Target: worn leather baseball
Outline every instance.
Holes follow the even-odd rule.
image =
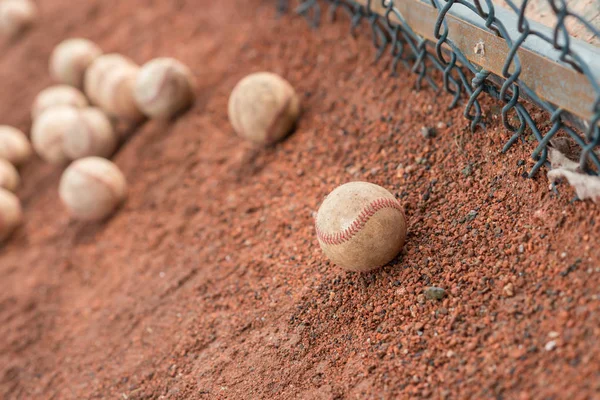
[[[228,111],[229,119],[236,132],[241,136],[253,142],[261,144],[270,144],[280,140],[288,134],[293,127],[300,113],[300,106],[299,99],[294,89],[286,80],[275,74],[267,72],[261,72],[252,74],[242,79],[233,90],[230,96],[228,104]]]
[[[140,110],[148,117],[155,118],[167,119],[172,117],[186,108],[194,101],[194,91],[193,76],[189,68],[177,60],[170,58],[157,58],[143,65],[138,73],[134,89],[134,97]]]
[[[4,159],[0,159],[0,188],[3,188],[12,192],[15,192],[20,183],[20,179],[19,174],[17,170],[11,163]]]
[[[30,159],[32,152],[32,147],[26,135],[21,131],[13,127],[5,125],[0,125],[0,158],[7,160],[16,166],[20,166]]]
[[[133,61],[121,55],[112,53],[100,56],[90,65],[86,72],[84,82],[85,92],[92,103],[98,106],[110,115],[128,121],[136,121],[144,117],[138,108],[133,95],[133,89],[139,68]]]
[[[73,162],[64,172],[61,178],[59,186],[59,196],[73,218],[84,220],[101,220],[109,215],[122,203],[126,196],[127,188],[125,177],[116,165],[110,161],[99,157],[86,157]]]
[[[365,182],[350,182],[338,187],[329,194],[320,207],[316,219],[316,230],[319,243],[326,256],[334,263],[346,270],[364,272],[380,267],[389,262],[399,253],[404,244],[406,236],[406,221],[402,207],[396,198],[388,191],[380,186]]]
[[[65,125],[63,143],[63,148],[64,152],[68,158],[74,160],[90,156],[109,157],[114,151],[118,142],[118,137],[112,126],[111,122],[105,113],[98,108],[91,107],[76,110],[77,117],[68,121]]]
[[[29,0],[4,0],[0,2],[0,33],[12,37],[19,34],[31,26],[34,22],[37,16],[37,9],[34,3]]]
[[[21,224],[23,218],[21,205],[19,199],[11,192],[0,187],[0,241],[5,241],[15,229],[15,228]]]
[[[56,46],[51,55],[49,65],[50,74],[56,81],[82,89],[84,80],[85,72],[91,63],[102,54],[102,51],[96,44],[89,40],[81,38],[74,38],[70,39],[66,39]]]
[[[79,108],[88,106],[88,100],[82,92],[72,86],[64,85],[55,85],[42,90],[36,97],[32,106],[32,120],[34,120],[45,111],[50,108],[61,105],[67,105]]]
[[[53,164],[60,164],[66,162],[68,159],[64,152],[63,147],[64,134],[67,127],[76,122],[78,118],[78,110],[74,107],[62,105],[50,108],[44,112],[34,121],[31,131],[31,140],[34,149],[39,156],[46,161]]]

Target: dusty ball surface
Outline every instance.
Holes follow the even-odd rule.
[[[228,113],[229,119],[236,132],[241,136],[253,142],[261,144],[271,144],[285,137],[293,127],[300,113],[300,106],[299,99],[293,88],[286,80],[275,74],[267,72],[260,72],[245,77],[236,85],[230,96],[228,106]]]
[[[63,150],[67,157],[73,160],[91,156],[95,156],[107,158],[113,153],[116,148],[118,141],[118,137],[114,130],[111,122],[106,114],[98,108],[91,107],[76,110],[78,117],[71,120],[66,123],[63,140]]]
[[[85,72],[91,63],[102,54],[102,51],[96,44],[89,40],[81,38],[71,38],[63,41],[55,47],[51,55],[49,65],[50,74],[56,81],[82,89],[84,80]]]
[[[78,113],[76,108],[69,106],[57,106],[49,109],[44,112],[34,121],[31,131],[31,139],[33,147],[37,154],[44,160],[53,164],[60,164],[66,162],[68,159],[63,149],[63,145],[64,135],[66,128],[77,121]]]
[[[21,205],[19,199],[11,192],[0,187],[0,241],[5,241],[15,229],[15,228],[21,224],[23,218]]]
[[[42,90],[36,97],[32,106],[32,120],[34,120],[38,117],[45,111],[53,107],[66,105],[80,108],[88,106],[88,101],[85,95],[80,91],[72,86],[64,85],[55,85]]]
[[[110,115],[124,120],[135,121],[141,119],[143,115],[137,106],[133,93],[133,89],[139,68],[134,62],[127,58],[118,54],[107,54],[99,57],[92,63],[86,72],[84,85],[85,91],[92,103],[101,108]]]
[[[400,251],[404,244],[406,236],[406,221],[402,207],[396,198],[388,191],[382,187],[368,182],[350,182],[338,187],[329,194],[319,208],[315,225],[319,243],[324,253],[332,262],[346,270],[363,272],[372,270],[382,266],[391,261]]]
[[[15,36],[31,26],[37,18],[37,9],[34,3],[29,0],[4,0],[0,2],[0,33],[9,36]]]
[[[189,68],[177,60],[170,58],[157,58],[143,65],[138,73],[134,88],[134,97],[139,108],[143,113],[149,117],[166,119],[171,117],[188,107],[194,101],[193,76]]]
[[[86,157],[73,162],[64,172],[61,178],[59,188],[59,196],[73,218],[84,220],[101,220],[109,215],[122,203],[126,196],[126,181],[124,176],[117,166],[110,161],[99,157]]]
[[[4,159],[0,159],[0,188],[3,188],[12,192],[15,192],[20,183],[20,178],[19,174],[17,170],[11,163]]]
[[[32,147],[26,135],[21,131],[13,127],[5,125],[0,125],[0,159],[4,159],[16,166],[20,166],[30,159],[32,152]]]

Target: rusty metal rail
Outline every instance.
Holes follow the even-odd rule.
[[[505,9],[487,0],[303,0],[296,5],[296,12],[303,15],[315,26],[319,25],[323,5],[328,5],[331,21],[342,9],[350,18],[353,31],[363,20],[368,22],[378,58],[388,51],[393,59],[392,68],[396,72],[397,64],[402,63],[417,74],[417,88],[426,82],[436,90],[441,89],[430,73],[435,69],[443,73],[442,88],[453,96],[450,107],[455,107],[466,95],[465,117],[471,120],[472,130],[482,123],[482,111],[478,99],[482,92],[504,101],[502,112],[504,126],[514,134],[502,150],[506,151],[519,140],[524,141],[526,133],[532,133],[538,144],[532,155],[537,162],[530,173],[532,177],[546,161],[548,144],[555,135],[568,135],[580,148],[580,167],[591,174],[598,174],[600,163],[596,151],[600,145],[600,48],[569,36],[566,21],[576,19],[594,36],[600,36],[600,30],[568,8],[565,0],[546,0],[555,16],[556,24],[550,28],[525,18],[529,0],[522,0],[519,7],[511,0],[504,0],[510,9]],[[522,100],[529,100],[547,113],[547,121],[534,121]],[[291,0],[279,0],[280,11],[287,9]]]

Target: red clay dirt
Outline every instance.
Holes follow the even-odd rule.
[[[274,1],[39,0],[43,20],[19,41],[0,43],[0,122],[29,130],[29,108],[36,93],[51,83],[46,64],[53,46],[67,37],[82,36],[96,41],[106,52],[118,51],[141,63],[158,56],[173,56],[191,67],[199,83],[195,106],[173,123],[143,123],[113,158],[129,180],[129,199],[114,217],[100,224],[70,221],[56,194],[61,169],[36,160],[22,169],[23,186],[18,193],[24,205],[25,223],[0,250],[0,399],[259,399],[409,398],[600,399],[600,264],[598,210],[592,202],[572,202],[572,189],[560,185],[558,197],[549,192],[544,170],[535,180],[521,177],[533,164],[529,157],[533,144],[519,144],[503,155],[499,151],[510,135],[500,126],[496,103],[485,101],[487,128],[471,134],[461,108],[446,110],[450,97],[430,90],[414,91],[415,76],[405,69],[390,78],[386,60],[374,65],[368,25],[360,26],[357,37],[349,36],[347,17],[312,31],[301,17],[276,18]],[[318,247],[312,222],[323,197],[339,184],[352,180],[366,180],[385,187],[402,200],[410,230],[404,250],[392,264],[368,274],[347,273],[328,263]],[[235,83],[246,74],[263,70],[282,74],[297,88],[305,110],[294,135],[270,149],[255,148],[236,137],[227,119],[227,98]],[[448,295],[442,300],[430,300],[422,294],[430,286],[442,287]],[[424,139],[419,130],[441,124],[435,138]]]

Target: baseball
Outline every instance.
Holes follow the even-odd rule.
[[[107,54],[99,57],[92,63],[86,72],[84,82],[85,92],[93,103],[98,106],[111,115],[126,120],[135,121],[140,119],[142,115],[135,102],[133,95],[133,89],[139,68],[134,62],[123,56],[116,54]]]
[[[5,240],[15,229],[22,221],[22,210],[19,199],[11,192],[0,187],[0,221],[3,221],[0,225],[0,241]]]
[[[389,191],[375,184],[364,182],[350,182],[338,187],[329,194],[319,208],[315,224],[318,241],[324,253],[331,261],[344,269],[351,271],[366,272],[382,266],[391,261],[402,249],[406,236],[406,221],[402,207],[396,198]]]
[[[239,135],[253,142],[261,144],[271,144],[281,139],[289,133],[298,118],[300,111],[299,99],[291,85],[285,80],[276,74],[264,72],[249,75],[240,81],[233,90],[230,96],[228,106],[228,113],[229,119],[235,130]]]
[[[126,181],[124,176],[117,166],[110,161],[99,157],[88,157],[74,161],[64,172],[59,183],[59,194],[62,201],[72,216],[77,219],[84,220],[101,220],[109,215],[122,203],[126,196]]]
[[[84,91],[85,93],[92,103],[97,104],[97,98],[101,88],[102,83],[110,71],[123,65],[130,65],[135,66],[134,62],[128,58],[119,54],[113,53],[102,55],[95,59],[86,70],[84,77]]]
[[[65,40],[55,47],[51,55],[49,65],[50,74],[56,81],[82,89],[83,85],[85,72],[91,63],[102,54],[102,50],[94,43],[89,40],[80,38],[73,38]]]
[[[34,121],[31,131],[31,137],[33,148],[40,157],[46,161],[53,164],[60,164],[66,162],[68,159],[63,150],[64,133],[66,128],[78,120],[78,113],[76,108],[69,106],[57,106],[49,109],[44,112]]]
[[[31,145],[25,134],[19,130],[10,126],[0,125],[0,159],[4,159],[16,166],[19,166],[25,163],[31,157],[32,151]]]
[[[76,88],[66,85],[55,85],[42,90],[35,98],[32,108],[32,120],[34,120],[45,111],[50,108],[61,105],[67,105],[79,108],[88,106],[88,101],[84,94]]]
[[[91,107],[76,110],[76,117],[65,122],[63,142],[63,149],[66,156],[73,160],[91,156],[108,157],[113,153],[117,145],[118,137],[114,130],[110,120],[100,109]]]
[[[36,6],[29,0],[4,0],[0,2],[0,32],[8,36],[15,36],[31,26],[35,21],[37,14]]]
[[[0,188],[3,188],[12,192],[15,192],[16,188],[19,186],[20,180],[19,174],[15,167],[11,163],[4,159],[0,159]]]
[[[178,61],[172,58],[157,58],[143,65],[138,73],[134,88],[134,97],[139,109],[147,116],[153,118],[161,118],[166,119],[172,117],[186,108],[194,101],[193,76],[190,70],[184,65]]]

